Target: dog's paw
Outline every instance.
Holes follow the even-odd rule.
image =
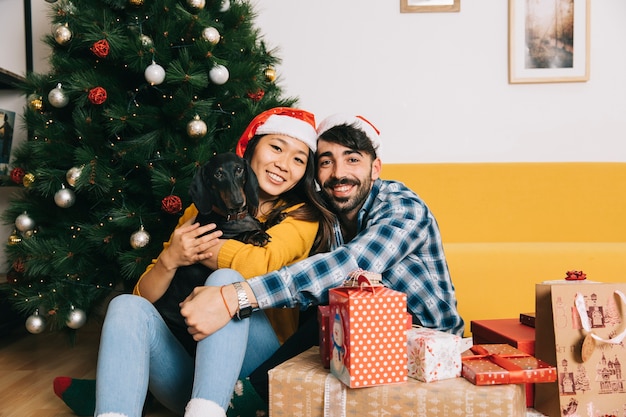
[[[265,246],[271,239],[270,235],[263,231],[258,231],[253,234],[247,239],[247,242],[256,246]]]

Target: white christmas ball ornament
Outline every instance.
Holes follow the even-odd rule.
[[[58,207],[64,208],[68,208],[74,205],[75,201],[75,195],[72,190],[67,188],[63,185],[61,189],[55,193],[54,200]]]
[[[205,0],[187,0],[187,4],[191,7],[197,9],[203,9],[205,6]]]
[[[229,71],[225,66],[221,65],[216,65],[209,71],[209,75],[210,79],[214,84],[221,85],[225,84],[229,78]]]
[[[214,45],[216,45],[220,40],[220,34],[218,30],[216,28],[212,27],[208,27],[203,30],[202,35],[205,40]]]
[[[58,83],[56,87],[49,92],[48,96],[48,100],[52,106],[58,108],[62,108],[66,106],[69,102],[69,98],[62,88],[62,84]]]
[[[72,308],[66,322],[67,327],[73,329],[77,329],[83,326],[86,322],[87,318],[86,313],[82,310],[78,308]]]
[[[225,12],[229,10],[230,8],[230,0],[222,0],[221,6],[220,9],[221,12]]]
[[[46,322],[44,318],[36,311],[33,315],[29,316],[26,321],[25,326],[28,331],[33,334],[37,334],[42,333],[46,326]]]
[[[153,61],[151,65],[146,68],[144,74],[146,81],[153,85],[159,85],[164,81],[165,77],[165,71],[163,67],[157,64]]]
[[[18,230],[22,232],[27,232],[25,231],[33,230],[35,227],[35,223],[33,219],[25,212],[16,217],[15,224],[15,225]]]
[[[139,230],[133,233],[130,238],[130,243],[132,247],[136,249],[145,247],[149,243],[150,239],[150,235],[146,232],[143,225],[142,225]]]
[[[68,43],[71,39],[72,37],[72,33],[68,26],[66,25],[60,25],[56,26],[53,32],[53,36],[54,36],[56,42],[60,45],[64,45]]]

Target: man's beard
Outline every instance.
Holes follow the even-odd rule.
[[[361,183],[358,179],[351,179],[343,177],[345,178],[338,179],[334,178],[324,183],[322,189],[324,198],[328,203],[336,214],[340,214],[349,213],[358,208],[363,204],[369,193],[371,188],[371,178],[365,178],[365,184]],[[336,185],[342,185],[340,184],[352,185],[357,188],[357,193],[349,197],[337,197],[333,195],[332,190]]]

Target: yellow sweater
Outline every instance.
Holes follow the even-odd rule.
[[[267,230],[272,239],[265,247],[260,247],[243,243],[233,239],[227,240],[221,248],[218,254],[218,268],[230,268],[238,271],[246,279],[270,272],[308,257],[319,226],[318,222],[312,222],[295,219],[288,215],[283,221]],[[298,319],[298,309],[287,308],[289,309],[270,309],[265,311],[281,343],[285,341],[297,329]],[[179,227],[188,220],[197,216],[198,212],[193,204],[186,209],[177,226]],[[137,295],[141,295],[138,286],[141,279],[154,265],[158,261],[156,257],[148,267],[136,285],[133,292]],[[298,204],[285,210],[286,214],[296,209],[302,205]],[[163,244],[163,250],[167,249],[171,243],[171,239]],[[266,220],[260,217],[260,221]]]

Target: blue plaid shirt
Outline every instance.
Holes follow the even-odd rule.
[[[407,294],[407,306],[413,317],[413,321],[423,326],[453,333],[462,336],[464,331],[464,323],[458,312],[454,289],[446,261],[437,222],[424,202],[402,183],[378,179],[358,215],[358,235],[348,243],[343,243],[337,226],[336,230],[340,243],[333,251],[312,256],[307,259],[264,275],[248,280],[261,308],[300,306],[304,308],[316,304],[326,304],[328,300],[328,289],[342,285],[349,273],[359,268],[382,274],[383,283],[388,287]]]

